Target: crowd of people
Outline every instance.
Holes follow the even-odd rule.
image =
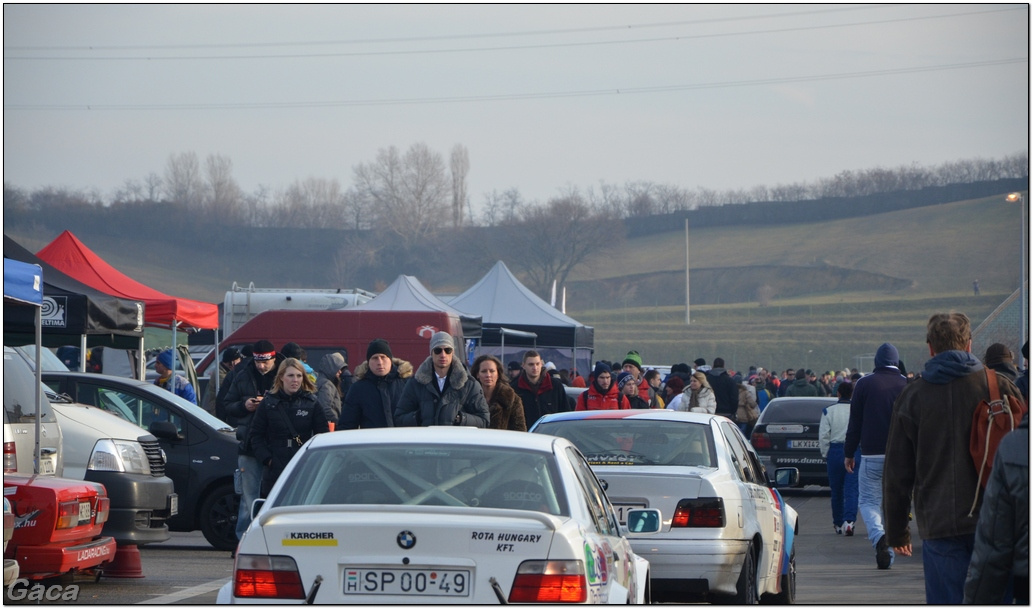
[[[457,358],[455,338],[442,331],[432,335],[428,357],[416,366],[394,356],[386,340],[370,341],[365,360],[350,373],[343,354],[329,353],[312,369],[301,346],[288,342],[278,353],[272,343],[263,339],[241,352],[231,348],[222,353],[218,394],[210,388],[201,401],[205,408],[237,429],[238,463],[240,506],[237,525],[238,539],[249,524],[252,500],[266,496],[290,459],[311,435],[337,430],[386,427],[450,425],[525,431],[542,415],[574,410],[621,409],[665,409],[722,415],[736,422],[747,437],[763,409],[774,398],[833,396],[838,400],[824,410],[819,427],[819,448],[827,461],[834,533],[853,536],[858,515],[863,520],[879,569],[890,569],[897,556],[912,556],[909,522],[914,518],[923,541],[923,565],[928,603],[1028,601],[1028,415],[1002,445],[982,497],[968,448],[973,412],[987,392],[987,368],[995,372],[1000,394],[1028,402],[1029,370],[1018,371],[1011,350],[999,343],[987,349],[982,362],[971,353],[971,327],[964,313],[940,313],[929,318],[926,337],[931,357],[918,375],[907,372],[895,346],[885,343],[877,349],[871,374],[846,369],[818,374],[804,368],[773,372],[752,365],[745,373],[729,370],[722,358],[675,364],[666,376],[643,367],[641,355],[632,349],[620,362],[598,361],[586,379],[575,370],[559,370],[533,349],[506,364],[494,355],[479,355],[469,369]],[[158,384],[185,397],[194,393],[182,377],[172,374],[171,351],[158,356]],[[983,499],[978,519],[969,505],[973,496]],[[568,397],[567,387],[585,388],[575,397]],[[1028,341],[1022,355],[1028,360]]]

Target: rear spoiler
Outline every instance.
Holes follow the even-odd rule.
[[[286,506],[270,508],[259,515],[259,526],[265,526],[280,516],[290,516],[298,514],[334,514],[367,512],[409,514],[431,514],[454,515],[458,512],[473,516],[502,517],[537,520],[551,531],[555,532],[566,518],[535,511],[499,508],[467,507],[428,505],[387,505],[383,504],[367,505],[351,505],[329,504],[322,505]]]

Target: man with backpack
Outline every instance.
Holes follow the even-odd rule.
[[[971,353],[971,325],[968,317],[962,313],[936,313],[928,320],[926,338],[932,358],[926,362],[920,377],[906,386],[894,403],[885,455],[884,488],[885,529],[887,541],[898,555],[912,556],[909,516],[913,499],[915,519],[923,542],[923,565],[927,604],[962,604],[965,580],[973,550],[978,519],[971,515],[973,499],[981,499],[980,480],[969,449],[974,414],[982,401],[989,401],[988,375],[982,364]],[[1000,374],[992,373],[1000,395],[1007,402],[1010,395],[1021,401],[1021,395],[1013,383]]]

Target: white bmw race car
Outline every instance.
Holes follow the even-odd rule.
[[[626,537],[656,534],[661,518],[657,510],[641,510],[628,516],[635,533],[618,524],[614,511],[587,462],[573,444],[561,438],[528,433],[455,427],[428,427],[344,431],[317,435],[294,457],[264,502],[256,502],[256,516],[239,544],[232,579],[219,593],[219,603],[497,604],[502,603],[641,603],[649,601],[649,562],[634,553]]]

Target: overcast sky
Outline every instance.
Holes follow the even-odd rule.
[[[517,188],[526,199],[543,201],[565,189],[640,181],[722,190],[811,181],[842,171],[1004,156],[1029,151],[1029,14],[1027,5],[538,5],[4,5],[4,182],[23,189],[51,186],[97,190],[106,198],[127,181],[163,173],[170,154],[188,152],[229,156],[237,183],[249,194],[262,185],[274,191],[309,177],[337,179],[345,189],[352,186],[352,168],[392,145],[403,151],[419,141],[446,157],[456,143],[469,149],[469,191],[476,209],[487,192]]]

